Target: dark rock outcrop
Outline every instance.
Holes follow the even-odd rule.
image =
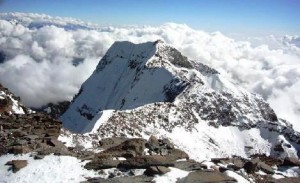
[[[162,166],[150,166],[149,169],[148,167],[144,173],[145,175],[150,176],[158,175],[162,175],[171,171],[169,168]]]

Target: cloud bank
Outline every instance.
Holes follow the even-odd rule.
[[[293,123],[296,128],[300,131],[300,81],[300,38],[296,36],[286,36],[279,38],[272,36],[268,38],[273,44],[262,44],[253,47],[249,41],[237,41],[226,36],[219,32],[208,33],[204,31],[192,29],[186,25],[169,23],[156,27],[147,26],[139,27],[101,27],[69,18],[51,17],[46,15],[11,13],[9,14],[0,14],[0,82],[22,98],[25,104],[36,108],[49,102],[56,102],[64,100],[70,100],[82,84],[92,72],[100,59],[111,45],[115,41],[127,40],[137,43],[161,39],[180,50],[184,55],[215,68],[221,72],[224,76],[241,85],[250,91],[262,95],[271,105],[279,115]]]

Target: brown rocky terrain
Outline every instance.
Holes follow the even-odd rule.
[[[283,160],[263,155],[255,155],[248,159],[240,157],[233,157],[212,159],[209,161],[214,166],[207,166],[207,164],[194,161],[183,151],[176,148],[176,144],[172,144],[168,139],[157,139],[154,135],[148,139],[136,138],[132,139],[124,138],[111,138],[101,139],[97,146],[103,150],[99,153],[73,148],[68,148],[61,142],[57,139],[60,134],[62,126],[61,122],[53,119],[46,114],[38,113],[31,114],[17,115],[16,114],[0,116],[0,123],[1,129],[0,133],[1,145],[1,155],[8,153],[19,154],[30,153],[38,160],[49,154],[74,156],[83,160],[89,160],[84,168],[101,172],[106,169],[115,168],[117,171],[108,175],[108,179],[100,178],[88,178],[87,182],[151,182],[156,175],[162,175],[171,171],[170,167],[176,168],[190,172],[187,177],[178,180],[178,182],[205,182],[237,182],[235,179],[226,175],[227,170],[234,172],[248,180],[254,182],[295,182],[300,181],[300,178],[290,178],[276,179],[272,178],[278,168],[300,166],[300,161],[297,159],[287,158]],[[23,160],[12,160],[6,164],[10,166],[12,171],[16,172],[27,166],[27,161]],[[141,175],[133,173],[135,169],[140,169],[145,172]],[[260,171],[264,172],[265,175],[256,174]]]

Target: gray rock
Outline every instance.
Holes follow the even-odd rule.
[[[227,183],[238,182],[233,178],[229,177],[217,171],[197,171],[189,173],[187,177],[180,179],[177,183],[214,183]]]
[[[240,169],[243,168],[243,167],[245,163],[244,164],[244,159],[242,159],[238,157],[235,157],[231,159],[231,161],[235,166],[236,169]]]
[[[29,135],[22,137],[27,140],[35,140],[39,138],[39,136],[37,135]]]
[[[166,167],[170,166],[174,166],[174,161],[172,161],[164,156],[154,155],[152,156],[140,156],[132,158],[129,159],[120,163],[118,167],[128,169],[145,169],[150,167],[151,166],[166,166]]]
[[[12,171],[15,173],[21,169],[27,166],[28,163],[27,160],[13,160],[11,161],[12,165]]]
[[[107,149],[112,147],[115,146],[119,145],[125,141],[129,139],[125,138],[117,137],[112,137],[110,138],[104,138],[99,141],[99,146],[102,148]]]
[[[182,161],[176,162],[174,163],[174,167],[179,169],[187,171],[191,171],[200,170],[207,169],[207,165],[204,165],[193,160],[188,160],[186,161]]]
[[[118,160],[101,159],[99,160],[94,160],[90,162],[89,162],[83,167],[89,170],[93,169],[96,170],[111,168],[115,168],[119,165],[120,161]]]
[[[167,158],[171,161],[175,161],[180,159],[184,159],[188,160],[189,158],[188,154],[181,150],[177,149],[173,149],[171,150],[170,150],[168,155],[165,157],[169,157]]]
[[[148,143],[151,144],[158,144],[159,143],[157,138],[153,135],[152,134],[148,140]]]
[[[273,168],[263,162],[259,162],[258,164],[258,168],[268,174],[273,174],[276,172],[272,169]]]
[[[14,146],[10,147],[10,148],[8,152],[14,154],[23,154],[31,152],[33,150],[28,146]]]
[[[110,148],[100,153],[101,154],[110,154],[115,157],[123,157],[128,158],[136,156],[141,156],[144,154],[145,144],[145,140],[143,139],[129,139],[118,145]]]

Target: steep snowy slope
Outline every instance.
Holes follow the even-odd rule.
[[[7,88],[3,87],[0,83],[0,116],[2,115],[19,114],[23,114],[26,112],[27,108],[20,103],[20,98],[16,97],[10,92],[9,92]]]
[[[215,70],[203,64],[189,60],[175,49],[158,41],[139,44],[135,44],[128,42],[116,42],[108,51],[99,63],[95,71],[83,85],[67,111],[61,117],[65,127],[75,132],[96,134],[100,137],[117,136],[147,137],[152,134],[169,137],[179,146],[189,152],[192,157],[199,160],[214,157],[221,157],[233,155],[247,156],[251,154],[262,153],[285,156],[297,156],[299,134],[295,132],[290,124],[283,120],[278,119],[275,113],[261,97],[250,93],[226,80]]]

